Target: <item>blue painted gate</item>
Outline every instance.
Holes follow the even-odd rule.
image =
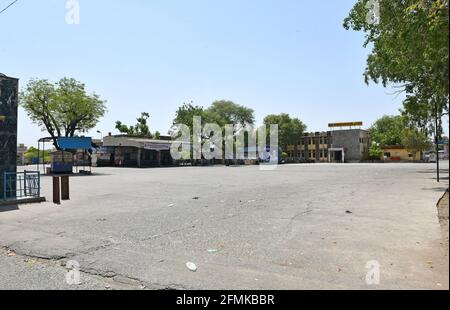
[[[40,198],[40,171],[25,171],[23,172],[5,172],[3,186],[4,184],[4,197],[0,197],[0,199],[9,200],[19,199],[24,198]]]

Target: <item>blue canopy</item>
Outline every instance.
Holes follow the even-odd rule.
[[[73,149],[71,150],[77,149],[81,149],[88,150],[92,148],[92,138],[88,137],[71,137],[73,138],[67,137],[60,137],[56,140],[58,144],[61,149]]]

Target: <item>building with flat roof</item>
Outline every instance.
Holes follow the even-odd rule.
[[[101,149],[101,156],[100,161],[97,162],[97,165],[109,165],[125,167],[148,167],[169,166],[173,164],[173,160],[170,153],[170,149],[172,141],[168,140],[160,140],[123,135],[119,135],[117,136],[107,136],[103,138],[103,145]]]
[[[369,155],[370,139],[368,131],[358,128],[351,128],[362,125],[361,121],[351,123],[342,123],[330,124],[330,128],[340,127],[340,129],[321,132],[306,133],[297,141],[298,145],[289,145],[287,150],[288,158],[291,162],[297,159],[301,162],[359,162],[369,159]],[[344,127],[352,127],[348,129],[341,129]]]
[[[26,159],[24,155],[27,152],[28,148],[23,144],[19,144],[19,145],[17,148],[17,165],[21,165],[22,166],[28,164],[29,164]]]
[[[422,152],[418,151],[414,154],[407,150],[404,146],[400,145],[394,145],[392,146],[382,146],[383,152],[383,159],[387,161],[417,161],[422,159]]]

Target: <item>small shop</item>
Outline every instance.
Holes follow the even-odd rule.
[[[36,162],[38,171],[40,171],[40,167],[41,163],[46,174],[70,174],[76,172],[76,173],[91,174],[91,157],[90,153],[93,146],[91,137],[59,137],[55,140],[60,150],[56,150],[51,153],[51,158],[50,166],[46,166],[45,158],[45,143],[53,143],[53,138],[41,138],[38,142],[38,157]],[[42,154],[41,151],[41,142],[42,144]]]

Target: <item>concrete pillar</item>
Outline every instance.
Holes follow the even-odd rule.
[[[158,166],[161,166],[161,151],[157,151],[157,158]]]
[[[59,204],[61,203],[60,188],[60,177],[58,176],[53,176],[53,203],[55,204]]]
[[[17,158],[17,121],[18,99],[18,79],[8,77],[0,73],[0,199],[3,199],[4,195],[4,172],[16,172]]]
[[[141,168],[141,164],[142,150],[141,148],[138,148],[137,153],[137,165],[140,169]]]
[[[69,180],[69,176],[61,176],[61,199],[64,200],[70,200]]]
[[[317,137],[316,135],[315,139],[314,139],[316,144],[315,145],[315,156],[316,154],[315,158],[316,162],[320,162],[320,137]]]

